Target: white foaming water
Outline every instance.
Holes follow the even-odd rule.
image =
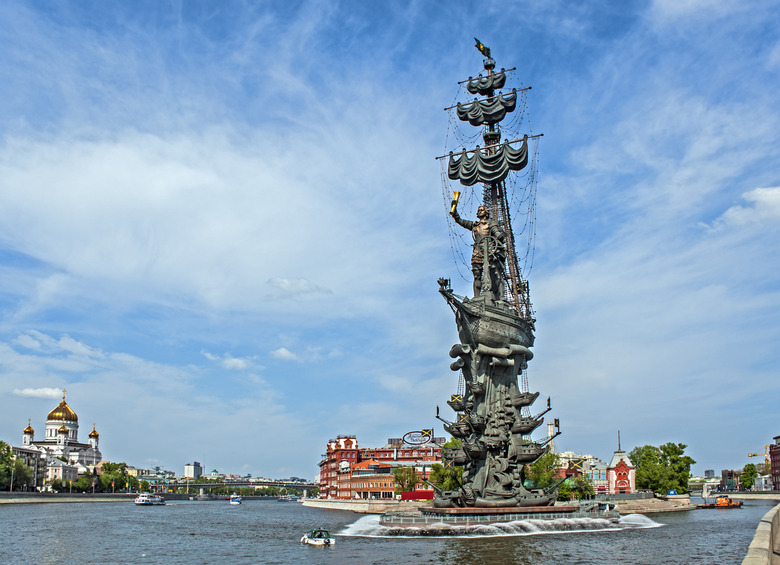
[[[656,522],[642,514],[628,514],[619,518],[619,525],[624,529],[635,528],[633,529],[651,528],[655,528],[663,526],[663,524]]]
[[[628,529],[653,528],[663,526],[641,514],[631,514],[621,517],[617,523],[604,519],[595,518],[560,519],[554,520],[528,520],[469,526],[458,526],[440,523],[424,525],[417,527],[388,527],[379,523],[379,515],[365,515],[336,534],[342,536],[365,537],[414,537],[483,537],[514,536],[611,531]]]

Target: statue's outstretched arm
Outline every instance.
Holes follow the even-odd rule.
[[[457,211],[457,208],[453,207],[450,213],[456,223],[466,229],[470,230],[473,228],[474,222],[469,220],[465,220],[460,217]]]

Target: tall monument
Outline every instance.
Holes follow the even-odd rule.
[[[436,492],[434,508],[463,507],[504,508],[552,505],[557,497],[557,486],[543,491],[526,484],[525,467],[546,453],[549,443],[561,432],[557,430],[543,441],[534,441],[530,436],[543,422],[543,414],[550,410],[549,398],[545,409],[535,415],[529,411],[540,394],[528,390],[526,369],[532,355],[535,322],[527,281],[520,269],[521,262],[516,249],[516,234],[511,217],[519,201],[525,208],[523,220],[525,236],[531,238],[535,198],[535,167],[529,167],[529,140],[534,147],[540,136],[525,134],[502,139],[503,133],[522,127],[526,95],[530,87],[505,89],[507,78],[514,69],[497,71],[489,49],[477,40],[477,47],[484,57],[484,73],[461,83],[474,99],[453,106],[458,119],[480,129],[484,146],[446,154],[446,178],[461,183],[464,194],[471,187],[481,187],[481,195],[472,189],[467,199],[473,204],[479,202],[474,219],[463,219],[458,209],[462,191],[454,191],[449,210],[454,229],[470,232],[471,255],[470,261],[473,297],[455,296],[448,279],[439,279],[440,292],[454,313],[459,341],[449,352],[454,361],[449,368],[459,373],[458,390],[447,403],[455,413],[453,421],[436,414],[445,424],[444,429],[461,442],[461,447],[443,450],[444,468],[463,467],[462,484],[457,490]],[[525,188],[516,178],[525,177]],[[502,133],[502,121],[508,124]]]

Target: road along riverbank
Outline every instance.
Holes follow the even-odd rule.
[[[0,494],[0,504],[24,504],[47,503],[64,503],[87,502],[119,502],[123,501],[134,500],[138,493],[126,493],[108,494],[104,493],[96,494],[87,493],[77,494],[32,493],[16,492],[4,492]]]

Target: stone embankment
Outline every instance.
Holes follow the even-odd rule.
[[[759,523],[745,558],[742,562],[742,565],[780,565],[780,505],[776,505],[773,509],[766,513]]]
[[[624,500],[617,500],[611,501],[616,504],[616,508],[622,515],[638,513],[644,514],[649,513],[672,512],[691,510],[696,509],[696,506],[690,503],[690,497],[687,495],[678,495],[662,498],[647,498]]]
[[[94,502],[112,502],[133,500],[138,494],[127,494],[123,493],[111,494],[62,494],[40,493],[30,493],[16,492],[10,493],[6,492],[0,495],[0,504],[53,503]]]

